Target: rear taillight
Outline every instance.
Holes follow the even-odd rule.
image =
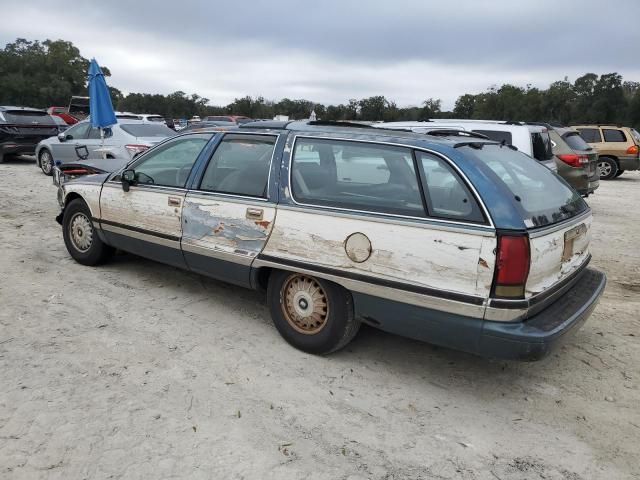
[[[638,146],[636,145],[631,145],[626,151],[627,154],[636,155],[638,154],[640,150]]]
[[[508,298],[513,299],[520,298],[524,298],[525,287],[529,272],[530,266],[530,248],[528,236],[522,235],[515,236],[511,235],[499,235],[498,241],[495,282],[494,283],[494,296],[502,298]]]
[[[127,150],[132,158],[136,155],[141,153],[149,149],[149,146],[145,145],[133,144],[129,144],[125,145],[126,150]]]
[[[573,167],[582,167],[589,163],[589,159],[587,155],[569,154],[562,154],[556,156],[565,163]]]

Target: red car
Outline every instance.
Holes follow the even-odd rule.
[[[67,108],[65,107],[52,106],[47,109],[47,113],[50,115],[59,117],[63,119],[68,125],[72,125],[78,123],[79,120],[73,116],[69,114]]]

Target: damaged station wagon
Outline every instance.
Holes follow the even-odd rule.
[[[115,173],[85,176],[61,183],[58,196],[63,212],[58,216],[67,249],[74,259],[85,265],[98,265],[118,249],[245,287],[265,290],[272,318],[280,334],[292,345],[309,353],[326,354],[347,345],[363,322],[386,331],[483,356],[527,360],[541,359],[562,339],[582,325],[594,309],[606,283],[605,274],[588,267],[592,214],[586,202],[565,182],[536,161],[502,143],[472,133],[449,131],[426,135],[369,128],[351,123],[305,122],[252,122],[230,131],[183,134],[164,141]]]

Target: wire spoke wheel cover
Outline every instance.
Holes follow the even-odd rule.
[[[328,298],[322,286],[312,277],[299,274],[293,274],[286,279],[281,290],[282,310],[285,318],[292,328],[298,332],[303,334],[312,335],[319,333],[325,326],[327,322],[329,311]]]
[[[81,252],[87,252],[91,247],[93,239],[93,229],[90,219],[83,213],[76,213],[74,215],[69,223],[69,233],[74,247]]]
[[[41,167],[44,173],[48,174],[52,172],[51,171],[53,167],[53,163],[51,155],[48,151],[46,151],[46,150],[42,152],[41,157]]]

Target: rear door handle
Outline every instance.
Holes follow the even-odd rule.
[[[248,219],[257,220],[261,220],[263,219],[263,215],[264,213],[262,209],[256,208],[247,208],[246,213],[246,218]]]
[[[181,202],[180,198],[176,197],[168,197],[168,205],[174,207],[179,207],[181,203]]]

